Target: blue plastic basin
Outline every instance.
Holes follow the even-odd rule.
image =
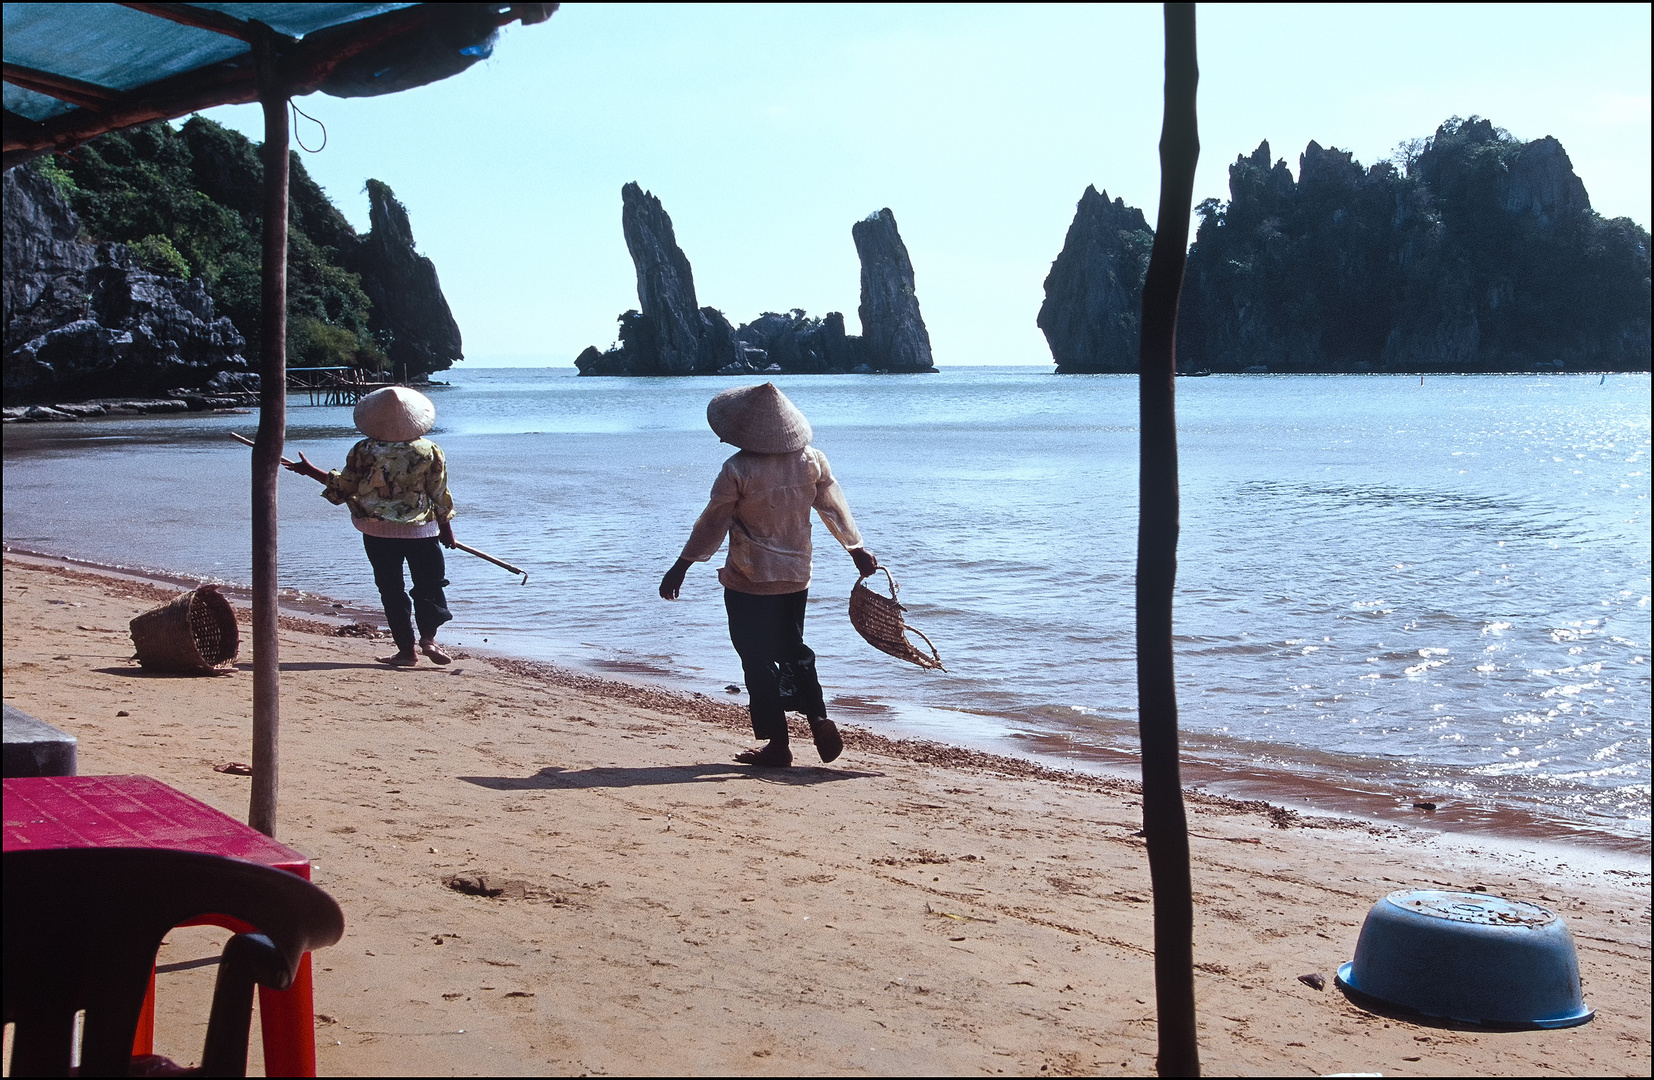
[[[1586,1023],[1595,1015],[1584,1001],[1573,939],[1560,915],[1538,905],[1488,894],[1409,889],[1390,894],[1371,908],[1360,933],[1353,961],[1340,967],[1336,980],[1342,987],[1380,1002],[1434,1018],[1499,1027],[1558,1028]]]

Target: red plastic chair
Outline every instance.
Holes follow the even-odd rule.
[[[205,915],[226,915],[257,928],[257,932],[237,934],[224,946],[199,1073],[210,1076],[245,1076],[254,984],[280,990],[289,987],[304,953],[337,942],[343,934],[343,914],[328,893],[290,873],[231,858],[183,851],[127,848],[76,848],[9,852],[4,855],[4,1021],[15,1024],[11,1075],[69,1076],[75,1014],[84,1010],[79,1075],[127,1076],[135,1036],[158,949],[170,929]]]

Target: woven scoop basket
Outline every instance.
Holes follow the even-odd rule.
[[[239,632],[234,612],[229,602],[219,593],[216,585],[208,584],[181,596],[167,605],[154,609],[131,620],[130,629],[139,662],[144,668],[185,673],[212,673],[235,660],[239,650]]]
[[[878,567],[885,572],[890,586],[890,597],[883,596],[865,585],[866,577],[861,578],[853,588],[849,602],[849,615],[853,626],[864,639],[881,651],[925,669],[946,670],[934,645],[922,631],[906,625],[903,616],[906,609],[897,599],[898,587],[888,568]],[[918,635],[931,650],[928,656],[916,648],[906,636],[908,631]]]

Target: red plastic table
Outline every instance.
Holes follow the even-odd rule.
[[[231,857],[287,871],[310,880],[309,858],[207,805],[152,778],[134,775],[9,778],[4,780],[4,851],[91,847],[140,847],[191,851]],[[289,991],[258,990],[267,1076],[314,1076],[316,1067],[311,960],[308,952],[302,959]],[[134,1046],[134,1055],[153,1053],[154,981],[153,974]],[[223,926],[239,934],[257,929],[229,916],[207,915],[191,923]]]

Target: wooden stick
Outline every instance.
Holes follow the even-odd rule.
[[[523,575],[520,585],[526,585],[528,578],[528,572],[505,561],[495,557],[485,552],[456,541],[454,547],[508,570],[513,573]]]
[[[506,569],[510,572],[523,575],[522,585],[526,585],[528,578],[528,572],[516,566],[480,550],[456,541],[454,547]],[[228,433],[238,441],[250,446],[254,445],[252,441],[232,431]],[[293,463],[288,459],[282,457],[281,462],[285,465]]]
[[[250,447],[257,445],[253,441],[235,432],[231,431],[230,436],[240,442]],[[290,465],[295,463],[284,457],[280,457],[280,464],[285,465]]]

